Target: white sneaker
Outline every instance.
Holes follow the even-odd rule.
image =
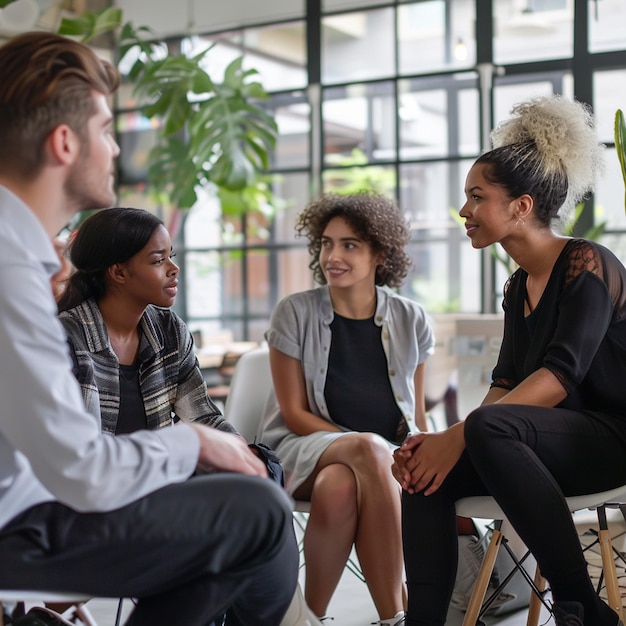
[[[394,617],[381,620],[372,623],[373,625],[380,626],[399,626],[405,623],[405,611],[399,611]]]
[[[318,618],[311,610],[306,603],[299,584],[298,584],[291,603],[285,616],[281,622],[280,626],[321,626],[322,622]]]

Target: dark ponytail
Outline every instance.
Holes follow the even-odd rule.
[[[105,273],[113,264],[125,262],[144,248],[154,233],[163,223],[159,218],[146,210],[133,208],[112,208],[101,210],[90,217],[81,225],[69,247],[69,258],[74,268],[65,290],[58,303],[59,312],[71,309],[89,298],[100,299],[106,292]]]

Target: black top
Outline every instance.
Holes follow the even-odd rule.
[[[626,269],[610,250],[596,243],[580,239],[568,241],[556,262],[541,298],[533,312],[525,317],[524,307],[527,274],[521,267],[506,282],[503,306],[505,313],[503,342],[497,364],[493,372],[493,385],[510,390],[539,368],[544,367],[553,372],[569,394],[558,406],[578,410],[587,410],[626,417],[626,395],[623,388],[626,383]]]
[[[118,435],[128,433],[147,428],[147,419],[144,405],[140,390],[139,381],[139,364],[125,365],[119,364],[120,374],[119,380],[120,384],[120,398],[119,413],[116,425],[115,434]]]
[[[390,441],[395,441],[399,423],[402,418],[401,412],[395,401],[389,380],[387,360],[382,345],[381,330],[374,322],[373,318],[362,320],[348,319],[335,313],[330,327],[332,335],[325,389],[325,398],[330,416],[338,424],[353,431],[377,433]]]

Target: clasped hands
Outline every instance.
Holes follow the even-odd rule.
[[[431,495],[439,488],[450,471],[458,461],[464,449],[463,424],[458,424],[440,433],[421,433],[409,435],[398,449],[393,452],[394,462],[392,466],[392,473],[403,489],[411,494],[423,491],[424,495]]]

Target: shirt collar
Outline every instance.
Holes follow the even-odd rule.
[[[377,304],[374,319],[376,325],[381,326],[386,318],[388,310],[388,291],[385,287],[376,286]],[[334,314],[328,285],[324,285],[320,287],[321,293],[321,314],[322,320],[325,324],[330,325],[334,318]]]
[[[21,246],[41,262],[47,273],[51,276],[57,272],[61,266],[53,245],[43,226],[32,210],[20,198],[7,188],[0,184],[0,221],[4,228],[11,229],[16,239],[20,242]]]

